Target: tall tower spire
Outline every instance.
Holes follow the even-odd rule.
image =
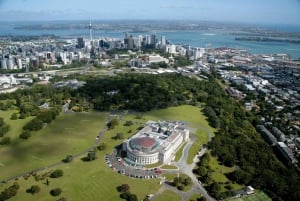
[[[90,33],[90,40],[92,43],[92,24],[90,19],[89,29]]]

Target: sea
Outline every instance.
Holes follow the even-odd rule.
[[[130,33],[135,37],[142,35],[152,34],[155,33],[158,39],[163,36],[174,44],[183,45],[188,45],[192,47],[211,47],[215,48],[220,47],[227,47],[243,49],[253,54],[278,54],[280,53],[287,54],[295,59],[300,59],[300,44],[284,42],[268,42],[246,41],[239,41],[235,40],[236,36],[232,35],[230,30],[210,29],[208,30],[192,30],[190,31],[186,30],[166,31],[154,30],[150,32],[136,32]],[[16,26],[22,25],[21,21],[17,23],[9,22],[0,22],[0,36],[7,35],[43,35],[51,34],[62,37],[76,38],[79,37],[89,37],[89,30],[77,28],[63,29],[15,29]],[[114,38],[124,38],[124,33],[128,31],[123,29],[117,30],[98,30],[93,30],[93,38],[107,37]],[[267,28],[277,30],[275,31],[290,32],[296,32],[300,33],[300,27],[282,26],[278,27],[266,26]],[[37,24],[42,22],[32,22],[33,25]],[[30,25],[30,23],[26,21],[26,25]]]

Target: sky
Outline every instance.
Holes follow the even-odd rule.
[[[0,21],[26,21],[57,20],[85,20],[89,19],[96,20],[111,20],[130,19],[137,20],[141,19],[146,20],[186,20],[209,21],[234,22],[259,23],[284,24],[300,25],[300,0],[0,0]]]

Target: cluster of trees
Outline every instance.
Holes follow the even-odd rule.
[[[166,108],[166,107],[184,104],[193,104],[199,101],[207,99],[206,98],[210,83],[204,81],[200,81],[177,74],[150,75],[144,74],[124,74],[112,77],[98,78],[91,77],[87,79],[86,85],[78,90],[79,96],[86,97],[87,100],[91,101],[95,109],[103,111],[107,110],[122,109],[131,109],[137,111],[147,111],[155,109]]]
[[[179,67],[188,66],[193,64],[193,61],[188,59],[187,57],[179,56],[175,56],[174,59],[174,67]]]
[[[119,124],[119,120],[116,118],[114,118],[108,122],[107,125],[107,126],[109,130],[113,129]]]
[[[5,123],[3,118],[1,116],[0,119],[0,137],[2,137],[8,132],[10,128],[8,124]]]
[[[118,192],[122,193],[120,194],[120,198],[125,199],[127,201],[138,201],[137,196],[134,194],[130,193],[130,186],[127,184],[123,184],[117,187]]]
[[[28,131],[37,131],[43,128],[44,123],[49,124],[47,123],[51,123],[54,119],[55,120],[60,111],[56,108],[51,108],[53,109],[45,110],[41,112],[33,119],[26,124],[23,128],[25,131],[20,135],[20,138],[27,139],[28,137],[29,136],[30,138],[30,135],[28,135],[28,132],[24,132],[27,130]]]
[[[215,128],[219,128],[220,126],[220,121],[212,107],[206,105],[203,109],[203,113],[207,116],[210,126],[214,127]]]
[[[258,189],[262,189],[274,200],[300,200],[300,194],[299,190],[300,182],[299,176],[294,168],[295,167],[285,167],[274,155],[271,148],[264,142],[251,123],[251,115],[245,111],[239,103],[230,98],[216,82],[215,80],[211,78],[210,82],[213,87],[205,102],[207,106],[212,108],[220,121],[220,126],[210,145],[211,153],[218,158],[221,163],[227,166],[234,166],[239,167],[237,170],[227,175],[232,181],[242,184],[253,186]],[[213,124],[212,119],[208,118],[211,124]]]
[[[10,144],[10,141],[11,143],[10,137],[2,137],[10,130],[10,126],[4,122],[4,120],[1,116],[0,118],[0,140],[1,138],[0,143],[0,145],[5,145]]]
[[[20,187],[18,183],[16,181],[13,185],[3,190],[0,194],[0,201],[4,201],[7,200],[16,195]]]
[[[209,166],[210,157],[211,156],[207,153],[202,156],[200,161],[197,163],[197,167],[192,171],[198,176],[198,179],[205,183],[205,187],[209,194],[219,200],[219,199],[223,199],[223,198],[235,196],[235,192],[233,190],[232,192],[232,187],[228,181],[228,183],[225,187],[226,190],[222,192],[220,183],[217,182],[213,180],[212,175],[212,171]]]
[[[40,192],[40,187],[37,185],[33,185],[28,189],[26,191],[27,193],[31,193],[32,195],[37,193]]]
[[[192,181],[190,177],[186,176],[184,176],[180,175],[180,176],[174,178],[172,183],[173,185],[174,186],[178,188],[178,190],[184,190],[184,188],[192,183]]]
[[[3,102],[0,102],[0,110],[2,110],[6,111],[12,109],[14,105],[13,101],[7,101]]]
[[[61,169],[57,169],[51,173],[50,176],[52,178],[58,178],[63,176],[63,171]]]

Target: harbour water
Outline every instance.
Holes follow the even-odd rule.
[[[253,54],[267,54],[284,53],[289,55],[293,58],[300,58],[300,44],[297,44],[285,42],[273,42],[243,41],[239,41],[235,40],[235,36],[230,34],[232,32],[218,29],[212,29],[210,30],[200,30],[186,31],[188,30],[180,31],[164,31],[156,30],[148,33],[143,31],[142,33],[136,32],[131,34],[135,37],[142,35],[151,34],[155,33],[158,38],[163,35],[174,44],[182,44],[189,45],[193,47],[225,47],[238,48],[246,50]],[[72,38],[83,37],[89,38],[89,31],[86,29],[73,28],[67,29],[15,29],[15,27],[20,25],[20,23],[0,22],[0,35],[37,35],[52,34],[58,36],[63,36]],[[94,38],[106,37],[117,38],[124,38],[124,33],[128,30],[116,30],[110,31],[102,30],[96,29],[98,30],[93,30],[93,34]],[[31,24],[37,23],[37,24],[42,22],[34,22]]]

